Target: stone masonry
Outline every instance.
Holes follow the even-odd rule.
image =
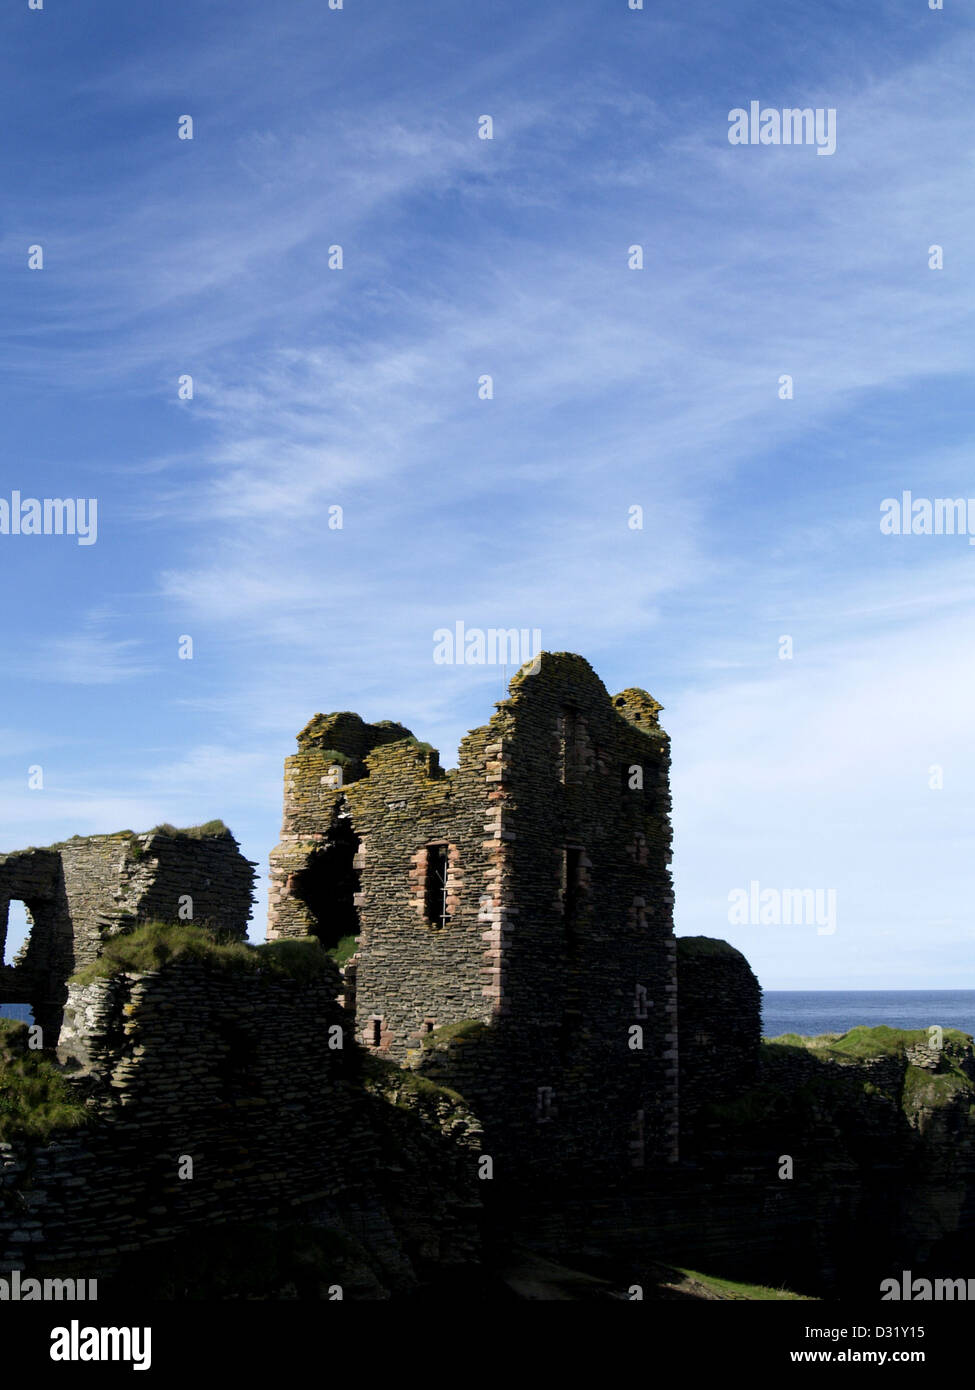
[[[48,1267],[61,1274],[79,1261],[93,1274],[110,1274],[139,1250],[233,1222],[330,1228],[360,1253],[351,1270],[340,1261],[334,1273],[349,1297],[377,1298],[416,1285],[418,1265],[460,1262],[476,1257],[478,1200],[476,1162],[480,1130],[460,1098],[427,1086],[397,1087],[393,1067],[369,1079],[338,1000],[339,972],[326,957],[316,978],[293,979],[273,971],[177,957],[157,970],[70,982],[58,1057],[91,1112],[87,1126],[42,1140],[19,1137],[0,1144],[0,1272]]]

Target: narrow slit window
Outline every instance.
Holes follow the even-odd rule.
[[[425,892],[425,911],[426,919],[431,926],[443,928],[449,920],[447,900],[448,874],[448,847],[446,843],[427,845]]]
[[[571,932],[577,921],[579,908],[582,849],[577,847],[566,847],[563,852],[562,877],[562,897],[564,925],[567,932]]]
[[[558,724],[560,751],[560,778],[563,784],[567,784],[574,779],[578,731],[576,711],[570,708],[563,708],[560,713]]]

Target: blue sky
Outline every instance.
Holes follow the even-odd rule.
[[[540,628],[545,649],[581,651],[611,689],[642,685],[661,701],[672,741],[677,932],[723,936],[745,951],[766,988],[973,987],[973,565],[967,537],[880,534],[884,497],[972,497],[973,24],[961,5],[727,4],[431,3],[169,0],[167,4],[23,2],[0,18],[5,189],[0,212],[4,445],[0,495],[98,497],[98,544],[54,536],[0,536],[5,656],[0,724],[0,851],[98,831],[224,818],[263,872],[280,825],[282,761],[313,712],[343,709],[404,722],[452,763],[464,731],[485,721],[503,690],[498,668],[434,665],[432,632],[441,626]],[[837,148],[730,145],[728,112],[755,99],[765,107],[836,108]],[[728,924],[729,893],[749,885],[836,890],[836,927]],[[194,376],[194,399],[177,399],[181,374]],[[193,636],[194,660],[178,660],[180,635]],[[44,269],[27,269],[30,245],[43,246]],[[930,245],[944,246],[944,269],[928,268]],[[644,269],[627,268],[632,244],[644,246]],[[194,118],[193,141],[176,138],[183,114]],[[644,507],[643,531],[628,529],[630,506]],[[494,399],[477,399],[481,375],[493,376]],[[780,375],[794,377],[794,399],[779,399]],[[493,117],[494,139],[477,138],[481,115]],[[343,530],[327,528],[331,505],[343,507]],[[264,931],[264,882],[251,933]]]

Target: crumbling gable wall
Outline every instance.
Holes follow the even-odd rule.
[[[335,945],[334,932],[342,926],[325,920],[329,898],[336,898],[336,878],[346,880],[357,845],[346,803],[344,787],[366,775],[366,758],[373,749],[412,736],[406,727],[386,721],[371,725],[354,713],[342,712],[328,715],[316,714],[298,736],[298,752],[285,760],[284,814],[280,842],[270,854],[268,940],[318,935],[328,947]],[[356,887],[343,882],[337,887],[340,899]]]
[[[490,819],[491,797],[497,776],[492,730],[487,727],[471,732],[461,743],[458,769],[444,774],[434,751],[404,741],[377,749],[368,758],[368,776],[346,789],[350,813],[361,840],[359,852],[361,933],[356,966],[356,1016],[359,1039],[402,1064],[433,1028],[463,1020],[492,1018],[498,1007],[500,966],[495,899],[500,868]],[[437,888],[437,875],[445,870],[445,894]]]
[[[100,956],[105,940],[148,920],[190,920],[242,941],[253,901],[253,865],[240,854],[236,840],[220,821],[212,825],[185,832],[166,826],[138,835],[129,832],[73,838],[45,849],[0,855],[0,932],[5,940],[10,900],[23,900],[31,921],[31,931],[15,962],[0,972],[0,1002],[28,1002],[44,1033],[45,1046],[56,1045],[69,975]]]

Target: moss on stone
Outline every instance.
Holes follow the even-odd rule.
[[[732,1126],[752,1127],[790,1113],[813,1116],[825,1106],[829,1114],[856,1113],[860,1103],[873,1105],[884,1102],[901,1111],[913,1129],[923,1128],[922,1112],[946,1111],[973,1112],[975,1097],[970,1036],[957,1029],[944,1029],[938,1070],[915,1064],[908,1049],[923,1049],[922,1056],[939,1056],[930,1046],[927,1029],[899,1029],[881,1026],[852,1028],[845,1034],[832,1033],[809,1037],[788,1033],[762,1043],[761,1082],[729,1105],[709,1107],[713,1116]]]
[[[368,1090],[373,1090],[402,1108],[413,1108],[408,1102],[420,1100],[438,1104],[446,1102],[452,1105],[463,1102],[463,1097],[455,1090],[442,1086],[411,1070],[401,1068],[396,1063],[371,1053],[363,1053],[361,1061],[363,1080]],[[407,1103],[404,1107],[404,1097]]]
[[[842,1055],[853,1057],[869,1057],[883,1055],[903,1055],[909,1047],[928,1047],[930,1043],[928,1029],[899,1029],[886,1026],[870,1027],[862,1026],[854,1028],[843,1034],[833,1046],[833,1050]],[[943,1029],[943,1042],[963,1044],[972,1042],[968,1035],[957,1029]]]
[[[923,1109],[939,1109],[952,1104],[959,1095],[968,1090],[975,1100],[975,1085],[960,1068],[950,1064],[945,1072],[935,1072],[911,1064],[906,1069],[904,1080],[901,1105],[905,1113],[911,1116]]]
[[[479,1037],[488,1030],[488,1025],[481,1020],[463,1020],[458,1022],[444,1025],[433,1030],[422,1039],[422,1046],[427,1049],[447,1046],[456,1041],[473,1041]]]

